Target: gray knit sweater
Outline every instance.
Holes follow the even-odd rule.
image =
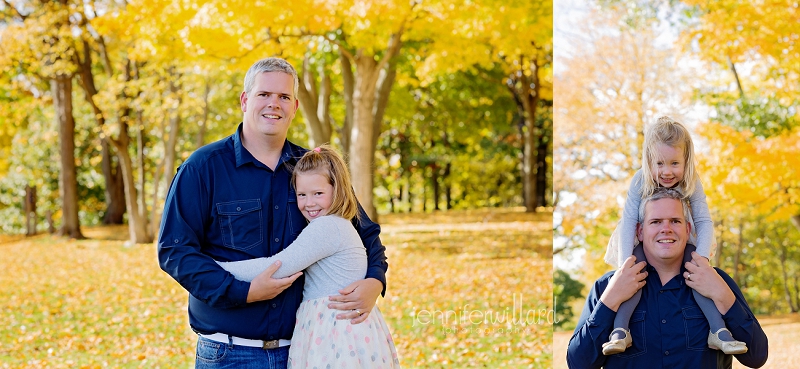
[[[367,267],[366,250],[360,237],[350,221],[335,215],[328,215],[313,220],[288,247],[277,254],[270,257],[233,262],[216,262],[223,268],[231,273],[238,279],[244,281],[251,281],[259,274],[279,259],[283,263],[272,278],[283,278],[305,269],[304,301],[339,294],[338,290],[358,280],[365,278]]]

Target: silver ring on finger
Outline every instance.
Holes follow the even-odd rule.
[[[689,273],[687,279],[687,280],[692,281],[691,277],[693,276],[691,275],[693,274]]]

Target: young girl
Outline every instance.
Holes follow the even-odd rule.
[[[329,295],[337,295],[339,290],[353,282],[365,278],[367,267],[366,250],[350,219],[358,218],[357,202],[345,163],[339,154],[326,145],[307,152],[297,163],[293,172],[292,183],[296,190],[298,208],[310,223],[290,246],[272,257],[233,262],[217,262],[239,280],[250,281],[279,259],[282,264],[272,277],[277,278],[286,277],[305,269],[306,275],[302,303],[297,312],[297,318],[289,353],[288,368],[330,367],[343,368],[398,368],[399,364],[396,350],[385,321],[376,305],[369,313],[367,319],[359,324],[336,320],[334,311],[327,308]]]
[[[684,126],[668,117],[662,117],[645,133],[644,146],[642,156],[642,169],[635,174],[628,192],[622,220],[609,241],[605,261],[619,268],[629,256],[635,255],[638,262],[645,260],[642,247],[636,246],[635,233],[638,220],[638,209],[643,198],[649,196],[657,186],[679,189],[689,199],[691,211],[691,229],[697,233],[690,236],[690,243],[696,245],[696,252],[709,259],[713,242],[713,227],[702,186],[694,165],[694,153],[692,139]],[[721,350],[727,354],[739,354],[748,351],[745,343],[734,340],[712,300],[693,290],[693,296],[708,321],[711,328],[708,338],[708,344],[710,348]],[[614,328],[607,343],[603,344],[603,355],[610,355],[623,352],[633,344],[628,327],[631,316],[641,297],[641,289],[629,300],[623,303],[619,308],[614,321]],[[686,247],[685,263],[691,260],[691,247]]]

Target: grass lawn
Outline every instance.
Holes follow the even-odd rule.
[[[388,293],[378,303],[391,328],[404,367],[451,368],[469,367],[548,368],[552,367],[552,315],[548,314],[552,308],[552,219],[550,214],[525,214],[518,208],[419,214],[385,215],[381,218],[382,236],[389,260]],[[0,290],[2,313],[0,317],[0,368],[91,368],[114,367],[174,368],[193,366],[196,337],[188,327],[185,290],[159,269],[154,245],[144,244],[129,248],[122,246],[128,230],[125,226],[83,229],[89,240],[67,241],[45,235],[28,238],[0,235]]]

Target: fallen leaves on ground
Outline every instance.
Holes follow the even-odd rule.
[[[379,303],[391,329],[404,367],[470,367],[550,368],[552,361],[552,307],[551,214],[531,214],[506,209],[462,212],[441,212],[434,215],[411,214],[382,216],[383,231],[382,236],[390,263],[388,293]],[[196,337],[189,327],[186,311],[187,292],[158,268],[154,244],[124,247],[118,236],[127,234],[126,227],[103,227],[84,231],[91,239],[79,241],[40,236],[0,243],[0,294],[4,313],[0,317],[0,368],[93,368],[116,367],[169,368],[190,366],[193,362]]]

